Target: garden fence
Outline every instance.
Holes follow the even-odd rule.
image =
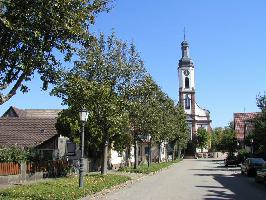
[[[20,174],[20,165],[19,163],[15,163],[11,162],[9,163],[0,163],[0,176],[3,175],[15,175]]]

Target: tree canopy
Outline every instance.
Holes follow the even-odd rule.
[[[237,143],[236,134],[234,130],[231,122],[230,121],[229,125],[223,128],[217,128],[213,130],[212,135],[212,149],[218,150],[219,151],[223,151],[223,152],[227,151],[231,154],[236,151],[237,147]]]
[[[257,105],[261,111],[255,118],[254,120],[255,124],[255,128],[253,136],[254,137],[254,141],[255,153],[264,156],[266,159],[266,94],[262,95],[259,95],[257,98]]]
[[[82,46],[88,41],[89,35],[89,26],[94,23],[96,14],[109,9],[109,4],[110,0],[69,0],[65,1],[55,0],[49,0],[45,1],[39,0],[34,1],[30,0],[19,1],[15,0],[6,0],[0,2],[0,92],[0,105],[7,101],[16,94],[17,90],[24,92],[29,91],[26,83],[32,79],[34,75],[39,74],[40,78],[43,83],[42,89],[46,90],[49,83],[55,83],[60,76],[63,61],[70,61],[72,56],[76,51],[78,47]],[[59,53],[64,57],[60,59]]]
[[[203,149],[207,147],[208,147],[209,135],[206,129],[204,128],[198,128],[197,133],[197,145],[201,150],[202,153],[203,151]]]

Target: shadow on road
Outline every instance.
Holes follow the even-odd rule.
[[[205,200],[230,199],[239,200],[248,200],[252,199],[257,200],[266,200],[266,186],[262,184],[255,183],[254,178],[251,178],[241,175],[240,172],[235,171],[240,169],[233,169],[221,167],[212,167],[214,168],[203,169],[191,169],[194,170],[201,170],[210,172],[193,174],[196,176],[212,176],[214,180],[220,183],[221,187],[199,185],[195,187],[205,188],[206,190]],[[231,172],[234,171],[234,173]],[[224,171],[229,171],[227,172]]]

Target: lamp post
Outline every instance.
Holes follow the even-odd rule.
[[[81,154],[80,161],[79,178],[79,187],[82,188],[83,188],[84,184],[84,130],[85,122],[87,121],[88,117],[88,111],[84,108],[79,112],[81,123],[82,121],[82,125],[81,140]]]
[[[151,136],[149,133],[147,136],[149,150],[148,153],[148,167],[150,167],[151,163]]]

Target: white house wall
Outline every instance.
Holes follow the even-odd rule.
[[[110,160],[112,165],[117,165],[122,163],[123,161],[123,156],[119,156],[119,153],[116,151],[115,150],[111,149],[111,159]]]

